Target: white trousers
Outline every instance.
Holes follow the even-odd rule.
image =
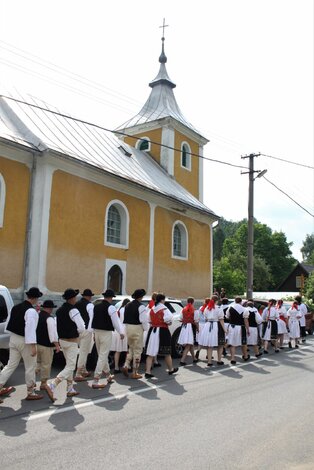
[[[94,332],[85,330],[80,336],[79,347],[79,354],[77,368],[79,370],[85,371],[86,369],[86,364],[88,355],[91,351],[93,346],[93,333]]]
[[[73,375],[76,365],[78,350],[78,343],[64,340],[60,338],[59,343],[61,348],[66,362],[65,368],[57,375],[57,379],[60,381],[66,379],[68,383],[73,381]]]
[[[35,388],[36,384],[36,367],[37,361],[36,356],[32,357],[31,354],[31,345],[25,344],[25,340],[23,336],[17,335],[12,332],[10,336],[9,349],[9,359],[8,363],[0,373],[0,387],[4,385],[17,368],[22,357],[25,369],[25,380],[27,387],[28,391],[30,392]]]
[[[95,343],[98,354],[98,359],[94,374],[95,379],[99,379],[103,372],[107,374],[110,373],[110,369],[108,361],[108,357],[110,350],[112,339],[112,331],[102,330],[96,329],[94,330],[95,338]]]

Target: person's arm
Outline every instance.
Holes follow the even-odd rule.
[[[244,323],[248,337],[250,335],[249,324],[249,319],[248,321],[249,315],[249,314],[248,310],[245,309],[243,313]]]
[[[37,353],[36,346],[37,342],[36,331],[38,323],[38,314],[34,308],[29,308],[25,313],[25,344],[27,344],[31,345],[31,356],[35,357]]]
[[[143,326],[147,324],[148,322],[148,313],[146,307],[144,305],[140,305],[138,309],[139,313],[139,320],[143,325]]]
[[[173,319],[173,315],[168,308],[164,308],[166,309],[163,312],[163,318],[165,323],[170,324],[171,324]]]
[[[112,305],[111,304],[108,310],[108,313],[111,319],[113,326],[115,329],[120,335],[121,339],[125,338],[124,337],[124,335],[122,331],[122,325],[117,312],[116,308]]]
[[[92,327],[92,323],[94,315],[94,305],[95,304],[89,303],[86,308],[87,311],[89,316],[89,321],[87,329],[89,331],[93,331]]]
[[[69,315],[72,321],[74,321],[77,327],[77,330],[79,334],[83,332],[85,329],[85,324],[83,318],[82,318],[80,313],[79,310],[74,307],[70,310]]]
[[[57,352],[61,351],[60,350],[60,348],[58,340],[58,336],[57,332],[56,323],[53,317],[49,317],[47,320],[47,324],[48,334],[50,342],[54,344]]]

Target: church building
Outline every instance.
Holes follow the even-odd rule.
[[[203,203],[203,147],[208,141],[184,117],[174,97],[175,85],[167,74],[164,41],[162,37],[162,51],[159,58],[160,68],[156,77],[149,85],[151,89],[148,99],[138,114],[122,125],[113,133],[97,125],[63,114],[35,99],[26,100],[0,96],[0,283],[8,287],[16,300],[21,299],[25,290],[32,286],[38,286],[46,296],[59,295],[68,287],[81,289],[90,288],[98,294],[107,288],[113,288],[117,294],[130,294],[135,288],[145,288],[148,294],[157,290],[174,297],[184,298],[190,295],[201,299],[210,294],[212,287],[212,224],[220,218]]]

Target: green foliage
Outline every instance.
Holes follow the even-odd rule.
[[[312,309],[314,312],[314,272],[312,272],[309,276],[305,282],[305,286],[304,295],[308,304],[311,304]]]
[[[305,241],[303,241],[303,245],[300,251],[301,251],[302,255],[304,261],[310,264],[314,264],[314,233],[310,235],[308,233],[306,236]]]
[[[229,294],[240,294],[246,291],[247,263],[247,237],[248,231],[247,220],[234,223],[223,220],[221,227],[216,227],[217,235],[216,239],[219,247],[215,254],[215,233],[214,236],[214,286],[224,286]],[[291,272],[296,261],[292,256],[290,248],[293,243],[288,243],[284,232],[272,232],[271,228],[266,225],[255,221],[254,226],[254,278],[253,283],[255,291],[269,291],[274,290],[279,283]]]

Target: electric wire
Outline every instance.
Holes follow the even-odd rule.
[[[314,167],[309,165],[302,164],[297,162],[295,162],[281,158],[269,155],[267,155],[262,153],[259,155],[274,159],[288,163],[307,168],[312,169],[314,170]]]
[[[303,210],[308,213],[311,217],[314,217],[314,214],[311,213],[305,208],[296,201],[289,195],[277,186],[267,178],[264,176],[262,176],[267,182],[273,186],[279,191],[285,195],[297,205]]]

